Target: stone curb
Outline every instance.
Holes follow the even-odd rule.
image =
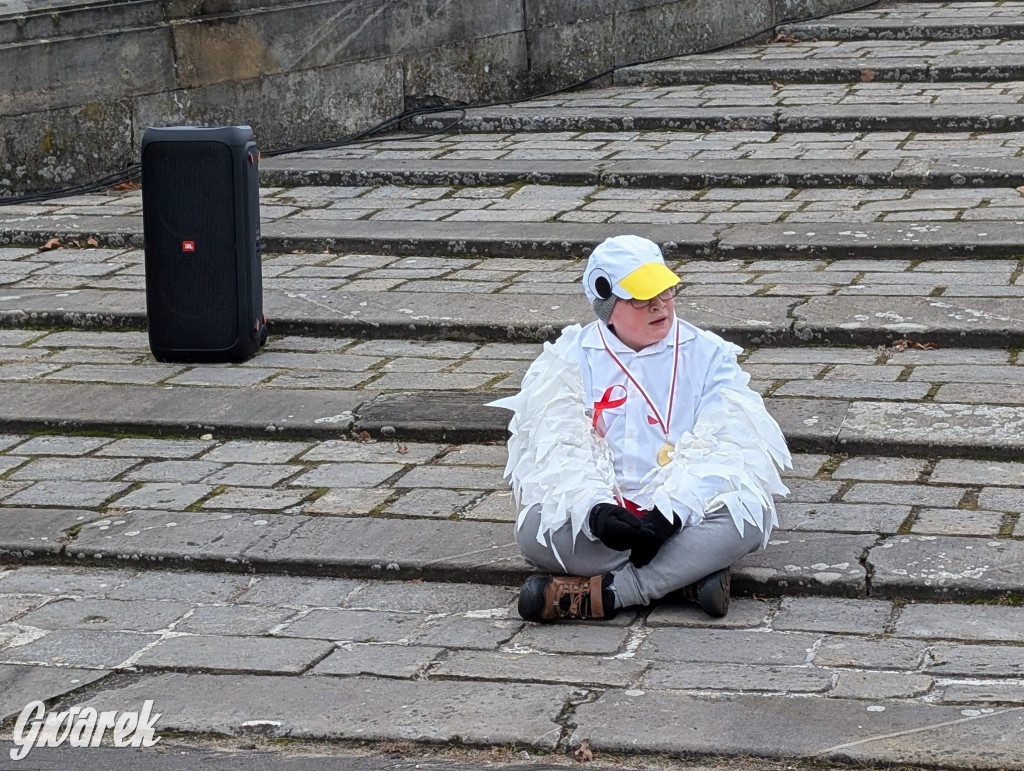
[[[799,22],[781,25],[776,29],[779,35],[791,36],[805,41],[822,40],[920,40],[938,41],[990,39],[1024,39],[1024,21],[1003,17],[979,15],[972,17],[968,11],[963,20],[952,23],[944,19],[917,18],[907,19],[857,18],[853,20],[836,19],[811,22]]]
[[[4,399],[0,411],[0,425],[14,432],[42,430],[120,432],[171,435],[215,431],[238,436],[305,436],[319,438],[333,437],[351,427],[353,410],[375,397],[376,393],[334,390],[304,391],[241,389],[168,388],[160,386],[12,383],[4,385]]]
[[[105,514],[70,510],[0,508],[0,560],[21,563],[57,563],[116,568],[131,567],[287,574],[292,575],[516,585],[534,571],[519,554],[511,523],[386,518],[137,510]],[[1024,577],[1017,568],[1024,556],[1024,540],[985,537],[888,535],[776,530],[769,548],[743,557],[733,568],[733,595],[867,597],[969,601],[1024,596]]]
[[[1024,255],[1017,224],[998,222],[903,222],[836,224],[831,223],[709,226],[689,225],[538,223],[289,220],[267,223],[263,229],[264,251],[284,253],[297,249],[391,255],[441,256],[530,257],[584,259],[601,240],[630,229],[658,242],[667,258],[738,259],[781,258],[794,259],[921,259],[936,258],[976,259]],[[81,217],[70,230],[63,221],[40,218],[11,227],[0,209],[0,244],[39,246],[54,236],[64,241],[94,237],[102,247],[142,247],[141,217]]]
[[[942,258],[971,259],[975,258],[1015,256],[1024,253],[1019,238],[1014,242],[1014,232],[1019,226],[993,222],[894,222],[845,224],[825,223],[803,224],[739,225],[721,231],[715,254],[723,258],[765,259],[846,257],[851,258],[921,259]]]
[[[664,763],[665,757],[690,759],[701,768],[718,767],[723,756],[743,758],[730,767],[760,767],[755,758],[798,764],[851,764],[860,767],[941,767],[998,771],[1021,768],[1023,713],[1021,707],[968,709],[958,706],[847,698],[794,698],[788,694],[748,694],[710,697],[657,688],[606,688],[493,680],[412,680],[378,676],[332,677],[162,671],[108,676],[84,691],[47,672],[42,686],[61,697],[61,706],[107,711],[152,700],[161,711],[159,732],[200,738],[231,737],[240,742],[259,736],[286,741],[387,742],[386,757],[337,759],[297,758],[262,753],[234,754],[233,759],[173,746],[162,756],[139,754],[132,767],[173,771],[196,768],[270,767],[308,770],[341,767],[354,770],[421,767],[424,771],[529,768],[552,771],[572,763],[571,755],[585,740],[603,768],[639,756]],[[474,763],[418,757],[403,761],[392,749],[412,741],[464,746],[529,749],[556,762]],[[62,768],[72,752],[40,748],[31,755],[40,769]],[[93,760],[113,766],[125,751],[99,748]]]
[[[485,405],[502,394],[452,391],[428,391],[383,395],[372,391],[207,388],[93,384],[13,383],[5,385],[5,398],[0,407],[0,431],[21,432],[47,430],[174,435],[215,432],[222,437],[277,437],[303,439],[332,439],[347,431],[368,433],[375,439],[456,443],[505,441],[509,413]],[[783,430],[793,451],[929,456],[938,453],[961,457],[1017,458],[1024,454],[1024,407],[963,404],[853,401],[791,397],[769,397],[764,402]]]
[[[594,314],[582,295],[507,293],[498,295],[466,293],[456,294],[457,308],[452,305],[453,295],[444,293],[388,291],[384,303],[380,292],[350,291],[343,289],[304,293],[264,290],[264,307],[272,334],[316,335],[383,339],[453,340],[503,342],[528,342],[554,340],[566,325],[590,322]],[[49,327],[69,326],[90,329],[145,329],[146,323],[144,292],[136,290],[89,290],[74,291],[26,290],[0,298],[0,328]],[[743,345],[795,343],[809,332],[794,336],[790,308],[794,298],[731,297],[710,302],[703,295],[693,299],[682,293],[676,303],[679,314],[693,323]],[[877,344],[890,339],[887,332],[878,326]],[[940,319],[936,329],[944,328]]]
[[[741,346],[822,344],[880,346],[902,338],[933,342],[944,347],[1018,347],[1024,345],[1024,322],[1017,299],[1002,297],[907,297],[895,302],[892,297],[873,295],[738,297],[717,298],[683,292],[675,301],[678,315]],[[384,304],[381,293],[341,289],[301,293],[272,289],[264,290],[264,306],[272,334],[355,338],[489,342],[534,342],[554,340],[565,325],[590,322],[593,313],[581,296],[515,293],[489,294],[459,293],[457,310],[452,308],[452,294],[388,290]],[[0,329],[72,327],[78,329],[119,330],[146,328],[144,291],[91,289],[68,291],[26,289],[0,298]],[[454,315],[438,316],[438,308]]]
[[[518,107],[469,110],[458,129],[464,133],[516,132],[649,131],[813,131],[832,132],[855,131],[1009,131],[1024,128],[1024,105],[1002,103],[999,107],[907,104],[896,106],[882,105],[866,111],[863,106],[829,105],[782,108],[661,108],[546,107],[530,108]],[[451,122],[451,116],[440,115],[418,116],[403,127],[413,132],[436,131]]]
[[[530,184],[591,185],[632,188],[699,189],[709,187],[758,187],[783,186],[806,188],[853,186],[927,188],[1015,187],[1024,184],[1024,159],[961,159],[956,162],[932,161],[924,168],[919,160],[845,160],[841,162],[817,160],[759,160],[756,165],[744,160],[682,161],[551,161],[547,162],[438,160],[434,161],[311,159],[294,156],[266,159],[260,169],[262,184],[276,186],[440,185],[444,186]]]
[[[925,82],[975,81],[998,82],[1021,80],[1024,75],[1024,66],[1017,57],[1007,54],[994,54],[983,58],[982,62],[959,63],[942,61],[942,57],[873,58],[819,59],[810,61],[774,59],[768,62],[697,56],[617,70],[613,78],[616,85],[670,86],[708,83],[767,84],[775,82],[798,83],[862,83],[864,71],[871,71],[871,82]]]
[[[151,698],[164,712],[161,725],[170,733],[245,737],[260,736],[287,741],[308,739],[335,742],[396,742],[407,747],[413,742],[473,746],[525,747],[551,753],[556,750],[565,729],[558,721],[573,697],[571,686],[530,683],[453,681],[418,681],[384,677],[274,676],[188,674],[184,672],[165,672],[131,679],[129,684],[111,682],[75,698],[76,704],[93,706],[97,711],[123,709],[123,704],[135,704]],[[385,760],[358,769],[419,768],[440,770],[441,766],[401,761],[392,749]],[[303,769],[276,757],[264,766],[249,762],[250,755],[237,755],[238,767]],[[342,769],[358,768],[345,758],[332,758],[328,767]],[[227,768],[202,761],[191,768]],[[456,761],[448,767],[457,770],[462,766]],[[476,768],[495,766],[490,762]]]
[[[462,255],[526,258],[533,256],[583,258],[603,239],[622,233],[623,225],[594,225],[570,223],[415,222],[293,220],[265,224],[262,229],[262,242],[265,252],[288,252],[296,249],[423,256]],[[0,209],[0,244],[41,246],[53,236],[65,241],[95,237],[101,247],[143,247],[141,217],[112,217],[84,216],[76,218],[74,227],[69,228],[66,222],[35,219],[9,228]],[[713,252],[716,234],[712,227],[697,225],[645,225],[642,229],[647,236],[661,243],[667,257],[707,257]]]
[[[790,696],[740,696],[711,700],[678,693],[613,690],[603,694],[597,701],[581,705],[574,715],[578,725],[569,743],[575,747],[585,738],[595,750],[629,752],[635,749],[641,735],[646,752],[703,754],[792,760],[801,758],[820,763],[846,763],[878,768],[921,764],[968,769],[1021,769],[1019,738],[1024,724],[1024,712],[1020,708],[1000,709],[974,713],[981,719],[966,718],[961,707],[901,704],[872,709],[872,703],[850,699],[795,699]],[[658,719],[671,714],[672,722]]]

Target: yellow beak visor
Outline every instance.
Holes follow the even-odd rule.
[[[617,287],[628,293],[628,298],[640,300],[648,300],[653,298],[670,288],[680,283],[680,279],[662,262],[649,262],[636,269],[620,280]],[[613,292],[618,296],[623,296],[618,292]]]

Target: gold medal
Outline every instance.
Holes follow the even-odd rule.
[[[657,461],[660,466],[665,466],[670,462],[671,458],[670,453],[675,449],[670,443],[666,443],[659,451],[657,455]]]

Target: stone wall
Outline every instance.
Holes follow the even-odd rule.
[[[262,148],[281,148],[346,136],[414,107],[478,103],[526,96],[569,84],[617,65],[731,42],[781,21],[851,8],[861,0],[377,0],[112,0],[75,6],[54,6],[0,17],[0,197],[82,183],[136,162],[142,133],[150,125],[252,124]]]

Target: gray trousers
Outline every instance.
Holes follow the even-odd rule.
[[[683,528],[666,541],[650,563],[638,569],[628,561],[630,552],[612,550],[597,540],[591,540],[581,532],[574,545],[570,522],[550,534],[548,545],[539,543],[536,538],[540,523],[540,507],[535,505],[527,514],[521,527],[516,530],[517,543],[525,559],[535,567],[552,573],[590,576],[613,573],[618,606],[648,605],[652,601],[732,564],[742,556],[759,548],[764,533],[759,529],[746,522],[743,536],[739,533],[727,509],[723,507],[706,515],[701,523]],[[554,545],[565,566],[558,563],[550,544]]]

